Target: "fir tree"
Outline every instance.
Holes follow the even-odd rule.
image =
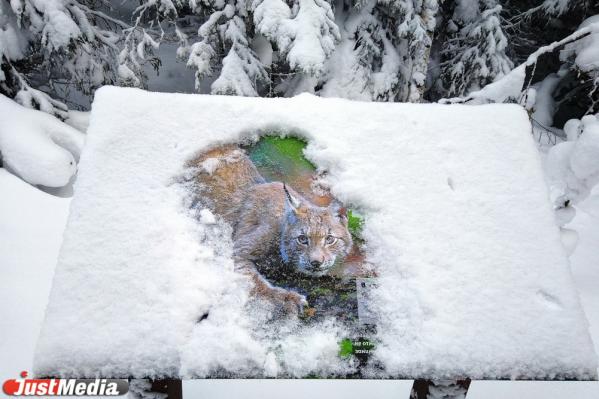
[[[127,25],[99,10],[99,5],[94,1],[54,0],[0,0],[0,93],[15,99],[22,105],[51,113],[60,117],[66,117],[67,106],[37,88],[44,85],[48,91],[53,91],[60,84],[75,85],[77,89],[88,95],[98,86],[115,82],[116,58],[120,36],[119,31]]]
[[[332,72],[324,85],[322,94],[379,101],[406,101],[419,102],[423,97],[438,7],[437,0],[415,1],[407,0],[385,1],[372,0],[356,3],[348,10],[346,19],[342,24],[346,29],[342,34],[343,40],[331,62]]]
[[[235,5],[227,4],[221,9],[215,9],[205,23],[199,28],[198,35],[200,40],[192,45],[187,65],[196,68],[196,89],[200,87],[200,82],[204,77],[212,76],[216,65],[222,65],[218,77],[211,86],[211,93],[216,94],[229,94],[247,96],[258,96],[259,85],[268,81],[268,77],[264,67],[251,47],[249,38],[253,32],[248,32],[248,26],[246,22],[248,15],[243,3]]]
[[[500,15],[502,8],[496,0],[459,0],[444,3],[443,15],[447,18],[442,24],[443,30],[438,33],[439,47],[439,70],[434,78],[434,86],[431,90],[431,98],[460,96],[479,89],[506,74],[513,68],[513,64],[506,54],[508,41],[502,27]]]

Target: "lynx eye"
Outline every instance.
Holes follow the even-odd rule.
[[[297,237],[298,244],[299,243],[303,245],[307,245],[308,243],[308,237],[306,235],[302,234]]]
[[[325,239],[325,243],[326,245],[330,245],[334,244],[337,240],[337,238],[331,235],[327,235]]]

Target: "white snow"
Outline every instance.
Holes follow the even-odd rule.
[[[319,76],[323,71],[327,59],[335,49],[335,45],[340,37],[339,28],[335,23],[335,19],[331,6],[328,2],[320,0],[298,0],[292,10],[284,1],[276,0],[255,0],[252,5],[255,9],[254,20],[257,30],[266,37],[276,42],[280,50],[286,57],[292,69]]]
[[[0,94],[0,151],[4,166],[31,184],[38,184],[51,187],[60,187],[66,185],[77,170],[77,162],[84,140],[84,134],[47,113],[26,108]]]
[[[3,242],[11,251],[0,251],[0,262],[8,273],[3,273],[0,307],[0,319],[4,322],[0,331],[2,345],[0,352],[0,380],[14,378],[22,370],[32,370],[34,348],[51,284],[54,267],[67,217],[70,200],[53,198],[35,189],[0,169],[0,192],[12,192],[15,196],[0,198],[0,220],[11,220],[11,224],[3,224]],[[367,396],[379,399],[408,397],[412,384],[410,380],[391,381],[387,380],[219,380],[183,380],[183,394],[185,398],[201,396],[208,399],[215,399],[236,397],[268,399],[280,397],[283,392],[288,398],[325,398],[342,397],[347,399],[360,398]],[[571,226],[582,234],[581,242],[571,259],[574,276],[591,325],[592,336],[599,342],[599,295],[595,287],[599,282],[598,253],[596,249],[599,238],[599,192],[581,204],[581,210]],[[596,399],[599,394],[599,382],[581,382],[473,381],[468,394],[469,399],[515,398],[524,397],[551,399],[575,398],[580,399]],[[31,211],[41,210],[31,217]]]
[[[22,370],[31,371],[35,346],[44,314],[45,305],[49,294],[56,261],[71,200],[50,195],[24,182],[0,167],[0,262],[2,273],[0,280],[0,380],[17,377]]]
[[[555,102],[551,94],[554,91],[560,80],[560,76],[557,74],[550,74],[542,81],[537,84],[535,88],[530,89],[527,109],[533,109],[533,118],[544,126],[553,126],[553,115],[555,112]]]
[[[595,342],[595,349],[599,351],[599,291],[597,287],[599,283],[599,253],[597,249],[599,245],[599,190],[595,189],[592,195],[578,205],[579,211],[568,227],[577,232],[580,237],[580,241],[570,259],[573,277],[581,296],[581,301],[589,320],[591,334]],[[594,399],[599,397],[599,382],[553,382],[545,381],[541,382],[519,381],[474,381],[471,386],[467,398],[472,399],[534,398],[555,399],[577,398]]]
[[[599,69],[599,15],[595,15],[582,22],[578,29],[582,29],[593,26],[595,27],[593,33],[579,40],[565,46],[563,51],[559,54],[562,61],[566,61],[569,57],[573,57],[576,64],[582,71],[589,72]]]
[[[287,54],[287,58],[292,69],[299,69],[304,72],[318,76],[322,73],[326,59],[333,51],[340,36],[339,30],[335,22],[331,6],[327,1],[319,0],[299,0],[297,15],[293,18],[285,22],[282,29],[290,36],[291,42],[289,47],[283,49]]]
[[[567,122],[564,129],[569,140],[557,144],[550,148],[547,154],[546,173],[551,189],[551,196],[554,201],[562,202],[568,200],[573,204],[580,202],[588,196],[595,185],[599,184],[599,114],[595,115],[588,115],[579,120],[574,119]]]
[[[50,50],[57,50],[67,46],[71,40],[76,38],[82,35],[80,28],[71,17],[71,11],[65,2],[58,0],[31,0],[29,5],[38,10],[45,18],[38,23],[34,23],[34,29],[39,29],[43,34],[42,44],[47,44]],[[12,2],[16,5],[18,2]]]
[[[288,5],[284,1],[278,0],[256,0],[253,4],[255,8],[254,13],[254,20],[257,30],[263,35],[268,38],[277,38],[280,29],[283,22],[289,19],[291,15],[291,11]],[[290,42],[290,38],[284,35],[281,35],[280,39],[284,40],[279,44],[286,48]]]
[[[332,191],[339,200],[359,208],[366,220],[365,233],[369,261],[377,266],[380,275],[374,308],[379,320],[375,357],[385,366],[385,372],[370,370],[371,376],[384,377],[562,378],[596,379],[596,358],[565,255],[525,110],[515,105],[480,106],[358,103],[303,95],[289,100],[147,93],[136,89],[103,88],[97,92],[71,209],[36,357],[35,372],[43,374],[87,376],[208,376],[220,367],[243,376],[304,376],[310,373],[345,372],[349,366],[336,356],[338,340],[344,336],[343,328],[328,321],[318,328],[265,329],[260,308],[248,313],[246,280],[232,271],[228,230],[221,222],[196,223],[185,210],[185,190],[175,179],[183,173],[185,161],[208,146],[251,138],[274,129],[308,139],[307,157],[327,171]],[[197,318],[209,309],[210,317],[197,325]]]
[[[68,117],[64,122],[81,132],[86,132],[89,122],[90,112],[72,110],[68,110]]]

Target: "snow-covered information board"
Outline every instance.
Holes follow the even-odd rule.
[[[42,375],[88,377],[291,377],[592,379],[596,378],[596,358],[562,247],[526,112],[516,105],[465,106],[461,105],[364,103],[302,95],[288,100],[150,93],[139,90],[107,87],[97,92],[46,316],[36,355],[36,373]]]

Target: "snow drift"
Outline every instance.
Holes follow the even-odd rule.
[[[0,376],[2,380],[13,378],[14,370],[31,370],[35,346],[43,318],[55,265],[68,213],[70,199],[57,197],[46,193],[30,185],[8,172],[4,168],[0,168],[0,261],[3,276],[0,280],[0,328],[2,339],[0,343]]]
[[[5,166],[28,183],[35,185],[42,185],[52,187],[61,187],[67,184],[76,171],[76,163],[84,141],[84,136],[81,132],[56,118],[44,112],[26,108],[0,94],[0,157]]]
[[[234,271],[227,228],[210,216],[194,220],[186,211],[184,190],[176,182],[188,160],[203,149],[226,143],[256,140],[260,134],[276,132],[303,136],[309,143],[304,155],[325,171],[334,197],[363,211],[368,261],[377,266],[379,277],[372,305],[378,322],[374,358],[382,367],[363,370],[367,377],[381,377],[585,379],[596,378],[596,358],[560,239],[526,113],[516,105],[375,104],[302,96],[291,99],[268,99],[151,93],[108,87],[97,92],[70,213],[36,357],[36,374],[68,376],[155,377],[159,376],[204,377],[213,375],[303,377],[313,374],[332,376],[352,372],[356,367],[337,355],[338,343],[346,332],[332,321],[308,328],[282,324],[273,329],[244,307],[249,293],[244,279]],[[209,309],[211,317],[198,324],[197,317]]]

